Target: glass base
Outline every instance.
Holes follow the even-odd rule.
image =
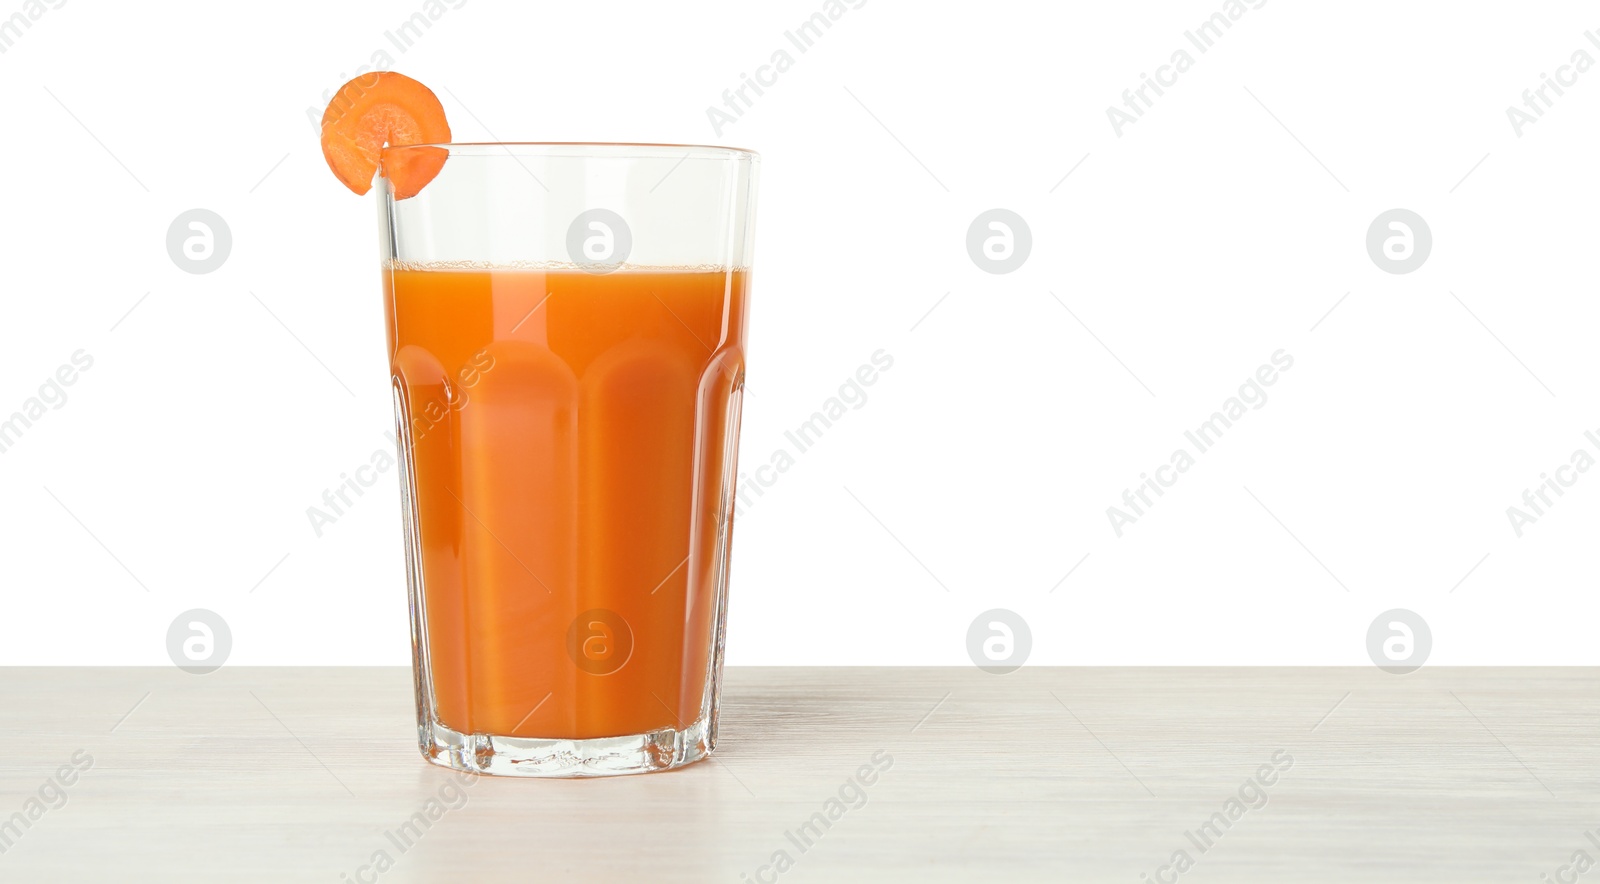
[[[602,777],[669,770],[696,762],[710,755],[716,742],[707,715],[681,730],[664,728],[640,734],[586,739],[548,739],[460,733],[436,722],[419,727],[420,748],[424,757],[436,765],[486,775],[558,778]]]

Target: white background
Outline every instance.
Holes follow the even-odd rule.
[[[730,664],[967,664],[966,627],[985,608],[1012,608],[1032,624],[1034,664],[1364,664],[1366,627],[1384,609],[1412,608],[1432,625],[1434,664],[1592,664],[1600,472],[1585,476],[1519,539],[1505,510],[1600,428],[1591,393],[1600,361],[1593,339],[1600,71],[1585,75],[1518,137],[1505,110],[1582,47],[1600,19],[1579,2],[1513,7],[1268,2],[1249,11],[1204,55],[1182,37],[1222,3],[916,5],[873,0],[847,13],[733,124],[718,135],[705,115],[822,3],[534,4],[472,0],[448,11],[405,53],[384,38],[423,3],[117,4],[73,0],[48,11],[0,57],[5,295],[0,334],[0,418],[18,407],[79,348],[95,359],[69,396],[0,457],[1,664],[165,664],[165,631],[178,611],[210,607],[232,624],[235,664],[400,664],[409,660],[397,491],[392,474],[317,539],[304,511],[381,446],[391,424],[372,203],[343,189],[325,167],[307,113],[378,51],[441,94],[457,140],[598,140],[727,143],[763,152],[743,465],[760,464],[877,349],[893,354],[893,369],[738,521],[728,651]],[[1119,539],[1105,512],[1279,348],[1295,360],[1270,393]],[[1433,230],[1433,254],[1414,274],[1386,274],[1365,253],[1367,225],[1393,206],[1417,211]],[[235,238],[227,264],[208,276],[183,273],[166,254],[167,225],[193,206],[219,212]],[[993,206],[1017,211],[1032,228],[1033,254],[1016,273],[989,275],[967,257],[967,226]],[[1195,66],[1118,138],[1105,111],[1181,47]]]

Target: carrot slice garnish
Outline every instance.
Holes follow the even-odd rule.
[[[384,148],[450,142],[450,130],[441,104],[433,92],[418,81],[394,72],[384,71],[360,75],[339,88],[322,118],[321,143],[326,161],[338,179],[359,196],[369,191],[374,174],[380,170],[392,183],[396,200],[414,196],[439,173],[449,152],[441,148],[419,148],[385,154]]]

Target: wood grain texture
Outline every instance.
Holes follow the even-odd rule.
[[[713,760],[672,773],[583,781],[476,779],[426,765],[416,751],[408,669],[228,668],[200,677],[170,669],[65,668],[0,671],[7,753],[0,768],[0,822],[20,810],[78,750],[94,758],[58,806],[48,809],[0,853],[0,881],[242,881],[814,881],[1173,881],[1540,881],[1582,850],[1600,862],[1600,679],[1589,669],[1426,669],[1400,678],[1372,669],[1025,669],[1000,677],[969,669],[745,668],[727,672],[720,748]],[[1188,838],[1281,751],[1293,759],[1265,789],[1245,788],[1250,807],[1204,850]],[[805,849],[789,837],[880,751],[893,763],[863,790],[845,789],[844,813]],[[388,837],[432,798],[448,809],[404,850]],[[1194,865],[1156,873],[1180,849]],[[393,866],[356,873],[384,850]],[[761,871],[782,850],[794,865]]]

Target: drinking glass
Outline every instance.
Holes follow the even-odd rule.
[[[721,147],[617,144],[425,144],[387,149],[384,163],[442,166],[416,196],[397,200],[386,179],[378,194],[386,318],[400,461],[419,744],[433,763],[479,773],[533,776],[596,776],[670,769],[706,757],[716,742],[752,250],[757,154]]]

